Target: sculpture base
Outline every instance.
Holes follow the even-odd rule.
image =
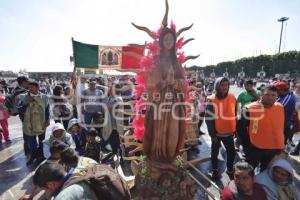
[[[173,192],[165,192],[157,190],[150,186],[139,184],[138,185],[139,179],[141,177],[136,177],[137,185],[136,184],[137,195],[135,199],[142,200],[182,200],[182,199],[186,200],[190,200],[195,199],[195,195],[196,193],[197,187],[195,183],[191,178],[186,175],[182,179],[182,180],[178,183]]]
[[[158,200],[162,199],[167,200],[182,200],[180,199],[190,200],[194,199],[196,193],[197,187],[195,182],[186,174],[184,169],[176,164],[166,164],[160,163],[158,166],[158,163],[148,161],[146,165],[147,167],[139,170],[139,172],[135,179],[136,187],[136,195],[135,199],[152,200]]]

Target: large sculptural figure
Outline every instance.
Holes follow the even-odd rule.
[[[141,120],[144,120],[143,127],[135,127],[136,136],[142,136],[144,152],[147,158],[142,162],[144,168],[141,170],[136,182],[140,199],[183,199],[192,199],[195,193],[194,183],[185,173],[183,166],[183,160],[179,158],[180,152],[184,145],[185,137],[185,97],[187,86],[182,65],[186,60],[195,58],[199,56],[191,56],[185,57],[183,52],[179,51],[182,46],[193,39],[183,41],[183,38],[177,39],[182,32],[190,29],[192,26],[180,29],[177,33],[174,23],[168,28],[168,2],[166,1],[166,12],[162,23],[162,27],[156,32],[152,32],[147,28],[133,24],[135,27],[148,33],[155,41],[148,43],[146,55],[141,60],[142,72],[138,74],[137,78],[139,94],[146,93],[147,98],[143,100],[146,105],[142,114],[135,118],[134,124],[140,124]]]
[[[148,101],[153,103],[153,107],[151,103],[147,108],[145,119],[144,147],[144,151],[147,157],[151,160],[166,163],[172,163],[184,144],[185,128],[185,123],[184,119],[185,115],[184,100],[184,93],[183,89],[184,83],[184,79],[181,67],[177,60],[177,57],[175,49],[176,39],[176,33],[171,29],[163,27],[159,40],[160,54],[155,58],[154,63],[155,66],[153,70],[147,78],[146,87],[149,97]]]

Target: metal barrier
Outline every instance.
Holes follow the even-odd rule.
[[[213,186],[220,192],[222,192],[222,190],[212,181],[203,173],[192,164],[188,161],[189,162],[187,162],[190,167],[192,168],[201,176]]]
[[[207,181],[215,188],[217,189],[220,194],[223,191],[212,181],[202,172],[194,165],[195,163],[204,162],[208,161],[210,158],[203,158],[201,159],[197,159],[189,161],[187,161],[187,167],[191,167],[194,170],[202,177]],[[203,189],[212,199],[216,200],[219,198],[216,198],[214,194],[213,194],[199,181],[188,171],[187,170],[187,174]]]
[[[196,179],[191,173],[187,171],[187,173],[200,187],[214,200],[218,200],[211,192],[207,190],[205,186]]]

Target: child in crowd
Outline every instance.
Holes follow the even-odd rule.
[[[85,139],[85,135],[84,133],[85,129],[80,127],[80,126],[77,119],[73,118],[75,119],[71,119],[69,122],[67,131],[70,133],[75,144],[75,149],[78,153],[79,155],[83,155],[84,153]]]
[[[52,133],[49,138],[43,141],[43,143],[47,144],[49,147],[50,149],[54,141],[58,140],[63,142],[69,146],[71,146],[73,144],[72,141],[72,136],[68,133],[66,131],[61,123],[55,123],[52,129]]]
[[[61,141],[57,140],[55,140],[52,144],[52,146],[50,148],[50,154],[49,158],[44,162],[50,163],[55,162],[59,162],[60,158],[62,157],[60,157],[61,151],[62,153],[65,149],[69,148],[69,145]]]
[[[72,168],[74,168],[73,175],[74,177],[82,175],[82,170],[83,172],[86,168],[98,163],[96,161],[92,159],[87,157],[79,156],[75,150],[70,148],[68,148],[61,152],[60,157],[61,157],[60,162],[64,167],[66,171],[68,171]]]
[[[97,131],[93,128],[92,128],[86,132],[86,138],[85,151],[84,156],[91,158],[98,162],[99,162],[100,156],[100,143],[99,138],[98,136],[96,140],[96,136],[98,135]]]
[[[0,146],[2,143],[2,137],[4,137],[4,140],[7,142],[5,143],[10,143],[11,141],[9,137],[8,122],[9,115],[7,111],[4,110],[3,106],[0,106],[0,124],[2,128],[1,130],[0,128]],[[2,96],[0,96],[0,104],[3,105],[5,98]]]

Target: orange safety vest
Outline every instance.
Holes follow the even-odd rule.
[[[284,149],[284,108],[280,103],[276,102],[274,104],[271,108],[264,108],[262,104],[258,102],[254,102],[245,106],[249,109],[249,120],[250,122],[248,131],[251,143],[258,148],[265,149]]]
[[[212,101],[213,105],[214,112],[215,118],[215,128],[218,134],[229,134],[227,133],[233,134],[236,130],[236,99],[234,95],[228,93],[228,95],[223,99],[218,99],[215,94],[212,95],[208,98]]]

